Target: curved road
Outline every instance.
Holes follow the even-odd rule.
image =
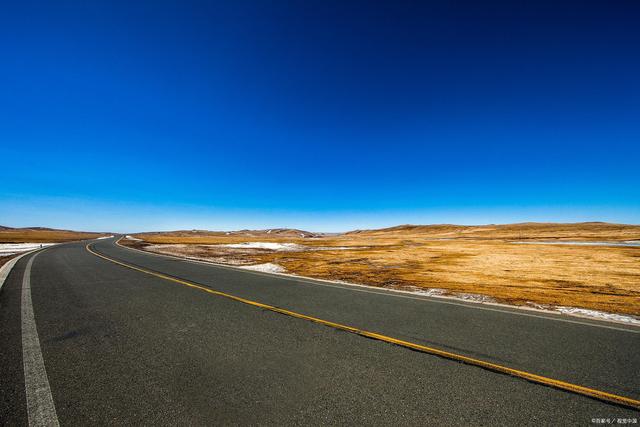
[[[616,324],[499,307],[465,303],[259,273],[148,254],[115,245],[115,238],[56,246],[22,258],[13,269],[0,293],[0,420],[7,425],[165,424],[456,424],[590,424],[594,418],[640,419],[639,411],[532,382],[282,314],[203,291],[209,289],[402,340],[631,399],[640,400],[640,328]],[[114,261],[99,257],[85,249],[88,242],[93,251]],[[116,262],[140,268],[135,271]]]

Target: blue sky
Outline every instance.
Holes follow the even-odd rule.
[[[0,20],[1,53],[0,136],[4,160],[0,169],[0,225],[41,226],[128,232],[157,229],[197,228],[220,229],[291,227],[328,231],[412,223],[492,223],[530,221],[602,221],[640,223],[640,28],[640,4],[634,1],[596,2],[506,2],[236,1],[125,2],[121,1],[5,2]]]

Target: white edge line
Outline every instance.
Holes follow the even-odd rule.
[[[557,313],[531,307],[519,306],[488,302],[456,302],[458,298],[447,296],[412,295],[412,292],[392,289],[380,288],[367,285],[312,278],[284,273],[264,272],[246,269],[240,267],[184,257],[151,252],[125,246],[119,243],[121,237],[114,242],[119,247],[149,255],[174,259],[192,263],[214,266],[264,276],[278,276],[295,282],[355,291],[437,303],[452,305],[469,308],[551,320],[634,333],[640,333],[640,329],[628,329],[614,326],[599,324],[600,323],[610,323],[633,328],[635,326],[613,320],[596,319],[578,314]],[[568,319],[554,316],[561,316],[574,317],[589,320],[589,322]],[[522,313],[513,310],[529,311],[542,314]],[[494,308],[485,306],[493,306],[507,309]],[[444,300],[455,300],[453,301],[442,301]]]
[[[37,329],[31,295],[31,268],[35,259],[41,252],[37,252],[31,256],[25,268],[23,275],[21,302],[21,318],[23,363],[28,421],[30,426],[59,426],[56,410],[47,374]]]

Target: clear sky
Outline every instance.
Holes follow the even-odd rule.
[[[129,232],[154,229],[198,228],[219,229],[290,227],[329,231],[410,223],[489,223],[530,221],[606,221],[640,224],[640,1],[593,1],[327,1],[42,1],[4,1],[0,18],[0,139],[3,159],[0,169],[0,225],[41,226]]]

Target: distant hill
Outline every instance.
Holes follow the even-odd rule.
[[[160,236],[183,237],[234,237],[250,237],[273,238],[280,238],[284,237],[293,238],[309,238],[322,236],[322,234],[297,229],[283,228],[276,228],[272,229],[254,230],[220,231],[196,230],[183,230],[160,232],[155,232],[137,233],[136,236]]]
[[[242,230],[238,231],[230,232],[231,235],[248,236],[265,236],[286,237],[307,238],[316,237],[320,235],[319,233],[314,233],[307,231],[297,229],[281,228],[275,228],[277,229],[253,230]]]
[[[63,230],[41,227],[14,228],[5,226],[0,226],[0,243],[15,243],[30,242],[34,243],[57,242],[73,241],[78,240],[91,239],[107,235],[107,233],[87,232],[67,230]]]
[[[585,222],[583,223],[525,223],[476,225],[472,226],[449,224],[419,225],[406,224],[387,228],[366,230],[356,230],[338,234],[334,233],[317,233],[296,229],[284,228],[257,230],[220,231],[190,230],[138,233],[137,237],[158,243],[181,242],[203,243],[233,238],[244,241],[248,238],[268,240],[333,237],[340,235],[348,237],[402,237],[406,236],[430,238],[457,239],[552,240],[569,240],[612,241],[640,240],[640,226],[599,222]]]
[[[421,235],[436,238],[462,238],[515,239],[519,240],[528,239],[546,239],[553,240],[557,239],[574,240],[633,240],[640,239],[640,225],[617,224],[600,222],[566,223],[529,223],[503,224],[494,224],[470,226],[448,224],[428,225],[403,225],[380,229],[366,230],[357,230],[346,233],[348,235],[352,234],[376,236],[385,235]]]

